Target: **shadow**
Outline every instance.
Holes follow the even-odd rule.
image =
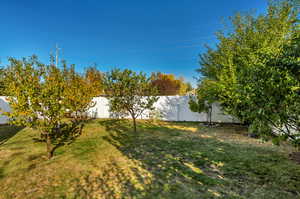
[[[10,125],[0,125],[0,145],[2,145],[24,128],[25,127],[21,127]]]
[[[12,154],[11,154],[9,158],[10,159],[5,159],[1,165],[0,163],[0,179],[5,177],[5,173],[4,175],[5,168],[6,170],[12,160],[19,156],[24,154],[24,152],[16,152]]]
[[[88,116],[92,119],[96,119],[98,114],[98,108],[96,108],[92,107],[87,113]]]
[[[109,110],[109,118],[115,119],[119,120],[117,119],[123,119],[129,116],[130,115],[125,112],[126,111],[122,112],[117,112]]]
[[[173,96],[166,96],[165,98],[161,98],[165,100],[163,101],[158,101],[161,107],[159,111],[160,111],[160,115],[164,120],[171,121],[176,121],[180,120],[180,114],[179,110],[181,102],[179,97]]]
[[[82,176],[81,179],[76,179],[75,186],[74,190],[75,190],[73,198],[97,198],[101,195],[101,198],[133,198],[133,196],[141,196],[141,191],[134,186],[134,183],[132,183],[131,176],[123,170],[123,168],[118,164],[117,160],[111,159],[109,163],[107,164],[105,168],[100,168],[103,172],[100,174],[95,175],[88,173]],[[110,182],[114,184],[114,186],[111,186]],[[114,173],[116,175],[110,175]]]
[[[38,154],[34,154],[27,156],[26,160],[30,162],[31,164],[27,167],[25,172],[30,171],[36,168],[42,164],[44,160],[43,155],[45,154],[43,153],[36,153]]]
[[[276,194],[273,192],[269,194],[280,195],[284,198],[296,197],[300,195],[296,191],[300,186],[298,180],[300,180],[300,172],[294,167],[286,168],[293,174],[288,177],[286,183],[292,183],[287,187],[283,188],[281,185],[283,182],[277,180],[278,168],[270,166],[282,162],[286,162],[282,164],[290,164],[286,158],[275,152],[270,149],[245,145],[241,145],[229,143],[213,138],[208,137],[193,136],[193,134],[201,135],[201,131],[193,132],[164,126],[159,124],[155,125],[145,122],[140,122],[139,127],[140,131],[136,133],[131,132],[130,121],[126,120],[105,120],[99,122],[109,133],[104,139],[119,150],[121,153],[133,162],[138,162],[142,170],[135,167],[130,167],[130,172],[133,174],[135,181],[129,180],[128,174],[118,165],[118,161],[111,163],[110,167],[116,169],[117,176],[113,175],[113,177],[121,179],[114,184],[122,184],[122,188],[115,190],[111,187],[102,178],[100,189],[105,186],[109,191],[108,198],[193,198],[242,198],[246,196],[252,197],[255,190],[272,180],[273,185],[268,185],[265,191],[274,190],[276,186],[281,187]],[[239,131],[240,127],[234,127]],[[145,170],[147,174],[140,171]],[[161,133],[158,137],[156,133]],[[165,133],[165,137],[160,135]],[[220,188],[226,186],[226,189]]]
[[[4,174],[4,169],[2,168],[0,168],[0,179],[5,177]]]
[[[96,120],[97,123],[103,126],[104,126],[107,131],[116,131],[120,132],[125,131],[130,129],[128,129],[131,125],[132,121],[131,121],[128,119],[105,119],[98,121]]]
[[[4,144],[7,141],[12,137],[15,135],[25,127],[20,127],[12,125],[8,125],[8,117],[3,115],[2,116],[2,112],[9,112],[11,109],[8,102],[4,100],[4,97],[0,96],[0,145]]]
[[[33,141],[38,142],[46,143],[48,148],[47,137],[48,136],[50,143],[49,147],[51,147],[51,151],[47,151],[48,159],[49,159],[53,156],[56,149],[60,147],[65,145],[69,145],[75,141],[82,133],[83,128],[84,126],[89,120],[83,121],[83,122],[75,120],[71,120],[70,122],[65,122],[59,125],[59,127],[53,128],[49,134],[45,134],[41,133],[39,138],[33,138]]]
[[[162,119],[166,121],[206,121],[207,115],[207,114],[203,112],[201,113],[192,112],[189,107],[189,100],[190,100],[189,96],[165,96],[161,98],[160,98],[156,104],[157,111],[160,113],[161,120]]]
[[[132,160],[141,162],[141,168],[152,175],[151,183],[146,183],[147,179],[137,168],[130,168],[138,182],[135,183],[142,185],[142,188],[137,188],[133,185],[125,182],[126,186],[123,198],[198,198],[202,193],[213,197],[213,193],[209,193],[208,186],[216,186],[225,182],[225,180],[217,177],[220,173],[217,171],[204,172],[203,168],[208,167],[213,164],[213,160],[209,160],[198,151],[193,145],[199,145],[198,140],[194,139],[174,139],[179,135],[185,132],[183,129],[179,134],[178,130],[158,125],[153,125],[149,123],[145,123],[139,124],[139,128],[147,132],[155,131],[159,130],[165,132],[173,140],[161,139],[157,136],[145,136],[141,133],[130,133],[130,127],[127,126],[129,121],[123,120],[107,120],[98,122],[104,126],[109,133],[104,139],[114,146],[127,157]],[[185,187],[185,182],[195,189],[191,190]],[[115,192],[107,198],[116,198]],[[122,169],[118,169],[118,175],[122,175]]]
[[[300,152],[294,152],[290,154],[289,155],[290,159],[294,161],[298,164],[300,164]]]

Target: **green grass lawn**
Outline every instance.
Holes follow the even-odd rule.
[[[87,124],[82,135],[72,144],[58,148],[53,159],[45,160],[45,144],[32,141],[39,135],[34,131],[27,128],[22,129],[5,126],[0,126],[0,199],[71,198],[85,199],[100,198],[116,199],[121,198],[169,198],[173,199],[232,198],[242,198],[291,199],[300,198],[300,166],[288,159],[288,154],[294,150],[288,145],[277,147],[246,136],[246,130],[241,127],[227,125],[209,129],[196,123],[186,123],[158,122],[154,124],[144,121],[138,121],[138,133],[133,134],[130,121],[106,120],[94,120]]]

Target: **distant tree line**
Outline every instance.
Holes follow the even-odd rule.
[[[182,95],[186,95],[194,90],[191,83],[185,81],[183,77],[178,78],[173,74],[167,74],[159,72],[156,72],[151,74],[149,81],[149,86],[156,87],[157,91],[156,95],[163,96]],[[93,93],[95,97],[100,96],[106,96],[111,94],[104,89],[104,79],[106,74],[101,71],[95,66],[86,67],[84,73],[80,75],[92,86],[95,92]],[[7,67],[2,67],[0,70],[0,95],[4,96],[7,95],[5,88],[6,83],[5,82],[3,76]]]
[[[185,82],[183,77],[176,78],[174,74],[166,74],[159,72],[155,72],[157,73],[152,73],[151,78],[151,85],[157,88],[158,90],[158,95],[164,96],[165,95],[184,95],[193,90],[193,89],[190,83],[189,82]]]

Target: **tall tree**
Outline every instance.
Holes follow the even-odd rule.
[[[297,10],[287,1],[279,2],[270,2],[267,14],[256,17],[249,15],[244,15],[238,14],[232,18],[233,30],[229,33],[225,34],[220,32],[218,34],[219,43],[215,49],[208,48],[207,52],[202,55],[200,61],[202,67],[198,70],[204,78],[214,82],[213,86],[208,86],[205,90],[211,89],[217,92],[212,93],[222,105],[226,112],[237,117],[246,124],[250,124],[250,129],[258,132],[262,135],[270,136],[274,138],[275,142],[282,139],[297,140],[297,133],[299,133],[299,115],[297,110],[299,109],[299,80],[297,76],[299,73],[299,27]],[[200,81],[200,86],[204,83]]]
[[[196,91],[195,95],[190,95],[189,106],[191,111],[200,113],[205,112],[207,115],[207,122],[211,127],[212,123],[212,104],[218,100],[217,96],[217,92],[216,88],[214,84],[216,82],[207,79],[205,80],[203,80]]]
[[[157,93],[156,87],[150,86],[150,78],[147,78],[145,74],[141,73],[137,74],[136,72],[126,69],[122,71],[120,69],[116,69],[106,74],[105,79],[105,90],[108,95],[109,101],[110,111],[117,112],[124,112],[130,115],[133,121],[133,128],[135,133],[137,129],[136,124],[136,119],[140,116],[147,110],[154,110],[153,105],[159,98],[155,96]]]

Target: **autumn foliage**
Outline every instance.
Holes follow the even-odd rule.
[[[185,82],[183,78],[182,77],[178,78],[176,78],[174,74],[165,74],[158,72],[156,73],[152,73],[151,78],[151,85],[157,88],[158,90],[158,94],[161,95],[184,95],[189,91],[192,89],[190,84]]]

